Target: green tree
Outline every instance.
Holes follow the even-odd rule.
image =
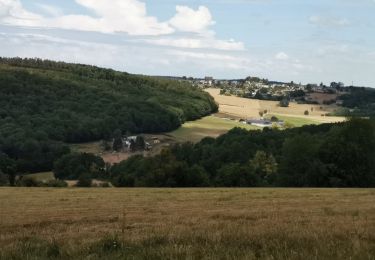
[[[250,160],[250,164],[254,169],[256,174],[262,179],[265,184],[271,184],[273,181],[275,176],[273,176],[277,173],[278,165],[275,159],[272,154],[267,154],[266,152],[262,151],[257,151],[257,152],[252,160]]]
[[[76,180],[84,173],[90,174],[91,177],[96,178],[101,178],[105,176],[105,164],[102,158],[92,154],[84,153],[73,153],[64,156],[55,162],[54,171],[53,169],[56,179],[65,180]]]
[[[137,150],[144,150],[145,148],[145,141],[143,137],[144,136],[137,136],[135,143],[135,146]]]
[[[290,102],[288,98],[283,98],[279,103],[280,107],[289,107],[289,102]]]
[[[332,128],[320,151],[320,157],[327,166],[328,170],[330,186],[357,187],[375,187],[375,122],[373,121],[361,119],[352,119],[344,125]]]
[[[77,184],[77,187],[91,187],[92,185],[92,181],[91,174],[89,173],[83,173],[79,176]]]
[[[7,176],[0,170],[0,186],[7,186],[9,184],[9,180]]]
[[[17,172],[16,168],[17,168],[16,162],[8,157],[7,155],[0,152],[0,173],[2,173],[2,175],[6,175],[8,177],[8,181],[11,186],[14,186],[15,184],[16,176]]]
[[[215,182],[216,186],[223,187],[254,187],[258,185],[258,179],[254,173],[252,168],[248,167],[244,167],[237,163],[228,163],[218,170]]]
[[[118,129],[114,132],[113,137],[114,138],[113,145],[113,150],[118,152],[122,150],[123,148],[122,134],[121,130]]]
[[[282,149],[282,158],[279,167],[279,174],[278,176],[279,184],[283,186],[302,187],[314,186],[318,187],[327,185],[327,181],[325,171],[325,167],[319,159],[318,153],[320,148],[320,140],[316,137],[310,134],[305,133],[286,139]]]

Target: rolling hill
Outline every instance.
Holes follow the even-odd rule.
[[[67,148],[63,143],[75,143],[91,141],[110,137],[117,128],[124,133],[152,133],[168,131],[178,128],[185,120],[194,120],[218,110],[214,100],[206,93],[187,84],[174,81],[130,74],[92,66],[49,61],[37,59],[0,58],[0,152],[4,153],[17,161],[19,172],[31,172],[51,169],[54,159],[67,152]]]

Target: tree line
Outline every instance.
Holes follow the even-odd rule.
[[[359,119],[352,119],[344,123],[328,124],[283,130],[269,129],[254,131],[236,128],[216,139],[207,137],[197,144],[187,143],[179,144],[163,150],[160,154],[152,157],[134,156],[125,161],[111,166],[105,164],[102,158],[91,154],[81,153],[71,153],[63,156],[54,163],[54,174],[58,181],[43,185],[53,185],[53,187],[63,187],[61,180],[78,180],[79,186],[90,186],[92,179],[96,179],[112,183],[115,187],[375,187],[375,120]],[[1,172],[7,173],[14,178],[16,170],[14,162],[5,156],[0,156],[0,183],[4,176]],[[38,185],[30,181],[26,179],[24,185]]]
[[[197,144],[185,143],[164,151],[159,155],[152,157],[135,156],[112,167],[109,173],[113,184],[120,187],[215,187],[307,187],[375,187],[375,122],[363,119],[353,119],[348,122],[335,124],[326,124],[318,126],[307,126],[299,128],[285,130],[265,129],[261,131],[249,131],[237,128],[216,139],[206,138]]]

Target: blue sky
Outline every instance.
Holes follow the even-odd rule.
[[[97,65],[137,74],[189,76],[202,77],[208,75],[218,78],[243,78],[247,76],[258,76],[276,80],[310,83],[341,81],[348,85],[354,81],[354,85],[375,86],[375,0],[184,0],[31,0],[0,0],[0,56],[37,57]]]

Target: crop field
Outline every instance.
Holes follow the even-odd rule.
[[[325,116],[326,114],[334,111],[337,107],[333,105],[328,106],[322,105],[314,105],[291,103],[288,108],[278,106],[279,102],[249,99],[231,96],[220,95],[220,89],[215,89],[211,88],[206,90],[215,100],[219,105],[219,112],[233,117],[246,119],[247,118],[259,118],[259,112],[262,111],[267,110],[269,114],[296,118],[302,118],[306,120],[306,122],[313,122],[323,123],[340,122],[346,119],[342,117],[333,117]],[[309,115],[305,117],[304,112],[309,110]]]
[[[0,259],[209,259],[375,259],[375,190],[371,189],[119,189],[107,188],[98,189],[0,188]]]

